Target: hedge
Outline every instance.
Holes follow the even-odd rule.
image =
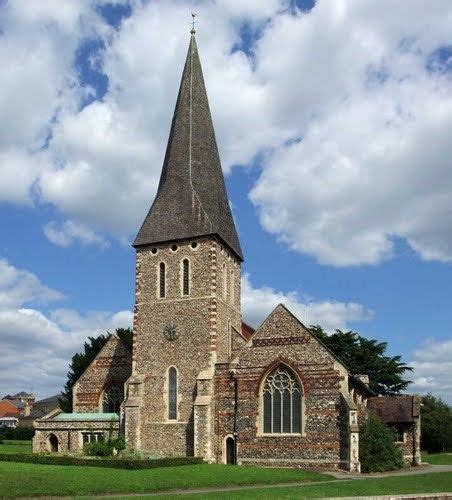
[[[0,454],[0,461],[19,462],[49,465],[85,466],[127,469],[149,469],[153,468],[201,464],[204,460],[200,457],[179,457],[152,459],[136,459],[114,458],[82,458],[70,456],[47,455],[29,454]]]
[[[15,428],[4,428],[0,429],[0,440],[30,440],[34,437],[35,430],[34,428],[24,427],[19,427]]]

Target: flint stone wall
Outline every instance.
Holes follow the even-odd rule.
[[[134,390],[135,395],[129,395],[124,405],[126,434],[141,449],[157,455],[193,455],[195,451],[194,404],[197,392],[197,378],[200,372],[212,369],[218,357],[228,358],[228,325],[233,324],[238,330],[241,326],[240,303],[240,265],[220,241],[211,237],[201,237],[191,240],[137,248],[136,271],[136,299],[134,315],[134,330],[133,377],[142,380]],[[168,420],[168,400],[167,371],[173,365],[178,371],[177,421]],[[182,292],[182,263],[184,259],[189,259],[190,277],[190,295],[184,296]],[[159,298],[159,266],[162,261],[165,265],[166,294],[164,298]],[[175,325],[179,337],[171,341],[164,337],[165,325]],[[206,423],[203,429],[198,429],[198,435],[205,435],[206,450],[210,448],[211,432]],[[206,408],[199,413],[206,414],[199,421],[205,422],[210,410]],[[223,290],[223,282],[228,289]],[[196,249],[192,244],[196,241]]]
[[[239,464],[324,467],[346,466],[343,449],[346,456],[348,431],[345,426],[344,406],[341,397],[347,372],[327,349],[316,340],[293,315],[282,306],[278,306],[255,333],[252,340],[231,365],[218,365],[215,381],[215,454],[217,461],[224,461],[224,437],[236,432],[237,460]],[[266,435],[262,432],[262,409],[260,391],[265,376],[280,364],[289,367],[298,377],[303,390],[302,434],[290,436]],[[237,414],[234,420],[234,377],[237,381]]]
[[[99,421],[77,421],[37,420],[34,425],[36,430],[32,442],[32,449],[33,453],[39,453],[50,452],[49,438],[53,433],[58,439],[58,453],[77,453],[83,451],[83,433],[104,433],[104,439],[119,437],[119,422]]]
[[[113,334],[93,361],[73,386],[73,412],[77,413],[84,412],[102,412],[102,402],[104,390],[114,383],[124,384],[130,375],[132,364],[132,354],[125,346],[118,337]]]

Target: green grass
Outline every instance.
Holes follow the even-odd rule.
[[[183,498],[209,499],[226,499],[231,500],[253,498],[311,498],[357,496],[368,496],[402,494],[452,492],[452,473],[445,472],[414,475],[374,478],[336,481],[327,483],[299,485],[288,487],[259,488],[251,490],[247,490],[188,495],[184,494]],[[156,498],[175,499],[180,499],[182,496],[172,495],[159,496]]]
[[[31,448],[31,441],[25,440],[27,441],[13,440],[8,440],[3,443],[5,444],[0,444],[0,454],[14,454],[31,453],[32,449]]]
[[[446,453],[424,454],[423,452],[422,457],[422,462],[437,465],[452,465],[452,453]]]
[[[0,462],[0,480],[2,497],[9,496],[65,496],[117,493],[147,493],[177,488],[215,487],[254,484],[268,484],[284,482],[329,480],[332,476],[295,469],[270,469],[255,467],[242,467],[204,464],[143,470],[129,470],[85,467],[43,465],[9,462]]]

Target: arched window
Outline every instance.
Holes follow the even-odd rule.
[[[172,366],[168,370],[168,420],[177,420],[177,403],[178,379],[177,372],[176,368]]]
[[[124,393],[123,384],[116,383],[111,385],[104,391],[103,402],[103,413],[119,413],[121,404],[124,399]]]
[[[263,386],[263,432],[270,434],[297,434],[301,433],[301,417],[302,413],[301,402],[301,390],[299,382],[292,372],[283,366],[279,366],[268,375]]]
[[[182,292],[185,296],[189,295],[190,290],[189,271],[189,260],[187,259],[183,259],[182,268],[182,274],[183,272],[182,281]]]
[[[162,261],[159,265],[159,296],[160,298],[164,298],[166,293],[166,280],[165,265]]]

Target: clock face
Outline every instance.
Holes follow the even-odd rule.
[[[166,339],[172,341],[177,339],[179,335],[178,328],[177,330],[177,325],[174,323],[170,323],[166,324],[163,330],[164,335]]]

